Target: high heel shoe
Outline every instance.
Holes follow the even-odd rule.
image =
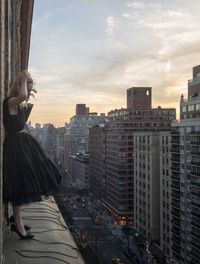
[[[12,216],[14,215],[10,216],[9,221],[10,224],[14,224],[15,220],[14,222],[14,216]],[[25,230],[27,231],[31,229],[31,227],[25,224],[24,227]]]
[[[30,233],[25,234],[27,235],[22,235],[16,227],[15,224],[11,224],[11,229],[12,233],[15,232],[18,234],[21,239],[25,240],[29,240],[33,238],[34,236]]]

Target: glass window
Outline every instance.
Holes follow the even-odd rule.
[[[189,105],[188,107],[188,111],[194,111],[194,106],[196,105]]]
[[[186,106],[182,106],[182,112],[186,112]]]

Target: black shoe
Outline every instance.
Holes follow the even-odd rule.
[[[25,240],[29,240],[33,238],[34,236],[30,233],[25,234],[27,235],[22,235],[18,230],[15,225],[16,224],[11,224],[11,229],[12,233],[15,232],[18,234],[21,239]]]
[[[12,224],[14,224],[15,220],[14,222],[14,216],[12,215],[9,219],[9,223]],[[31,229],[31,227],[25,224],[24,227],[25,230],[27,231]]]

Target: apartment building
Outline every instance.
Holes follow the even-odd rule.
[[[78,153],[75,155],[70,155],[69,158],[69,169],[68,174],[71,182],[74,183],[75,181],[76,187],[77,187],[81,189],[88,189],[89,187],[89,155],[87,154]]]
[[[85,105],[78,105],[80,106],[76,107],[76,111],[78,115],[73,116],[70,120],[69,124],[66,125],[65,144],[65,165],[67,170],[68,168],[68,156],[70,155],[74,155],[77,153],[83,153],[83,154],[88,152],[88,144],[89,132],[89,128],[95,126],[95,125],[104,124],[107,117],[102,112],[99,116],[96,112],[94,113],[87,113],[87,109]],[[85,106],[85,108],[82,107]],[[85,115],[82,114],[85,113]]]
[[[171,214],[171,205],[172,201],[171,196],[171,151],[175,153],[177,152],[177,147],[171,147],[171,131],[167,131],[163,132],[159,132],[160,159],[159,163],[160,165],[160,244],[161,248],[169,260],[171,257],[171,248],[172,244],[171,239],[171,223],[172,219]],[[174,205],[177,205],[176,201],[173,200]]]
[[[59,127],[61,128],[57,128],[57,132],[56,149],[56,156],[59,161],[64,165],[65,161],[65,136],[64,138],[65,132],[66,132],[65,127]]]
[[[100,200],[105,197],[105,165],[104,161],[105,157],[105,142],[104,144],[105,139],[105,135],[104,126],[100,126],[98,125],[89,129],[89,153],[90,157],[89,162],[89,184],[90,190],[96,198],[100,199]]]
[[[160,107],[156,108],[151,108],[151,104],[149,104],[149,109],[146,108],[146,102],[145,107],[142,103],[140,108],[137,104],[137,108],[133,107],[122,109],[117,109],[108,113],[109,122],[106,124],[105,131],[105,169],[106,191],[106,196],[105,203],[108,208],[119,221],[125,217],[128,216],[134,219],[134,223],[140,225],[139,220],[143,219],[142,215],[138,215],[138,219],[134,218],[134,212],[144,210],[144,208],[140,208],[140,202],[143,201],[143,197],[137,196],[133,192],[143,195],[144,190],[148,189],[148,183],[142,192],[138,193],[139,189],[135,187],[139,184],[135,177],[136,173],[148,173],[138,170],[140,169],[136,165],[140,166],[137,162],[143,163],[137,159],[135,162],[136,154],[135,146],[138,142],[138,136],[142,136],[144,132],[151,132],[150,134],[144,134],[144,137],[152,138],[152,134],[153,132],[157,133],[160,131],[169,131],[171,128],[171,122],[175,119],[176,111],[174,108],[164,109]],[[132,86],[131,91],[134,95],[135,101],[142,101],[141,94],[136,86],[136,92]],[[143,93],[145,97],[148,96],[148,101],[151,102],[151,92],[148,86],[145,93],[144,88],[142,86]],[[151,173],[148,175],[153,175],[153,169],[155,169],[151,163]],[[155,192],[159,195],[159,181],[157,185],[158,191]],[[148,233],[145,222],[143,229]],[[146,166],[145,161],[141,166]],[[153,177],[149,181],[153,182]],[[158,221],[158,215],[157,217],[155,221]],[[154,232],[152,226],[152,235]],[[148,156],[152,156],[150,152]],[[159,235],[157,235],[158,241],[159,239]],[[137,96],[140,98],[137,100]],[[144,155],[148,155],[146,152]],[[151,199],[155,199],[152,196]],[[157,210],[159,211],[159,205]],[[152,176],[156,178],[157,176]]]
[[[193,79],[188,81],[188,100],[181,96],[180,107],[180,122],[173,126],[174,130],[171,143],[172,148],[171,167],[171,182],[172,194],[171,192],[172,202],[172,260],[177,263],[192,264],[199,263],[200,257],[200,66],[198,66],[193,68]]]
[[[153,239],[159,241],[160,237],[160,194],[160,190],[159,151],[159,132],[153,131],[147,132],[134,132],[134,151],[133,149],[134,156],[134,219],[134,225],[136,229],[148,239]]]

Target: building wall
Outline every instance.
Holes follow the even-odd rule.
[[[171,193],[172,201],[171,205],[172,209],[172,259],[181,264],[195,264],[199,262],[200,250],[200,171],[200,107],[200,66],[198,66],[193,68],[193,79],[188,82],[188,99],[181,98],[180,107],[180,122],[173,125],[173,130],[171,144],[172,151],[171,160],[171,185],[172,189]],[[195,84],[195,90],[191,85]]]
[[[134,220],[136,229],[141,233],[148,239],[160,240],[160,200],[160,190],[159,151],[159,132],[139,132],[134,134]]]
[[[151,91],[151,87],[132,87],[127,90],[127,108],[144,109],[151,109],[152,105],[152,98]]]
[[[175,119],[175,109],[166,109],[158,108],[154,109],[145,110],[127,109],[112,110],[108,115],[109,121],[105,127],[106,136],[105,139],[105,169],[106,193],[105,204],[115,212],[115,214],[133,217],[134,211],[134,176],[135,178],[134,169],[134,148],[135,146],[133,141],[134,133],[141,132],[139,133],[150,132],[166,131],[171,129],[171,121]],[[154,155],[153,151],[151,155]],[[154,159],[154,156],[150,157]]]
[[[199,66],[193,67],[193,79],[192,79],[188,81],[188,99],[189,99],[194,96],[200,95],[200,65],[197,65]]]
[[[0,0],[0,61],[1,65],[0,70],[0,82],[1,88],[0,92],[1,98],[1,112],[0,110],[1,119],[2,121],[2,105],[4,97],[8,95],[10,88],[11,82],[15,79],[19,72],[28,67],[29,50],[32,19],[33,7],[34,0]],[[0,153],[0,169],[1,173],[0,182],[0,198],[2,195],[2,186],[3,182],[2,169],[2,149],[4,133],[1,121],[0,132],[0,142],[1,146]],[[0,203],[1,208],[0,219],[1,227],[4,222],[3,211],[2,198],[1,197]],[[2,228],[0,228],[0,254],[2,259],[2,240],[3,242]]]
[[[105,138],[105,132],[103,127],[95,126],[95,127],[89,129],[89,153],[90,157],[89,162],[89,184],[90,190],[97,198],[101,199],[104,197],[105,191],[105,180],[104,155],[105,155],[104,151],[105,146],[104,142]]]
[[[84,154],[88,152],[88,144],[89,132],[89,128],[95,126],[95,125],[104,124],[105,120],[106,120],[106,116],[100,115],[96,115],[92,116],[89,115],[85,116],[75,116],[71,118],[70,123],[66,125],[66,129],[65,144],[66,148],[65,153],[66,153],[65,158],[65,163],[66,165],[65,169],[68,169],[68,156],[70,155],[74,155],[77,153],[82,153]]]
[[[159,134],[160,156],[160,244],[161,248],[169,259],[171,256],[171,201],[171,174],[170,176],[171,168],[171,133],[170,131],[168,132],[160,132]]]
[[[87,154],[78,154],[78,153],[75,155],[70,155],[69,158],[69,175],[71,183],[76,182],[76,187],[88,189],[89,187],[89,155]]]
[[[65,136],[64,138],[65,132],[65,127],[61,127],[63,128],[58,128],[57,131],[58,131],[57,134],[57,138],[56,147],[57,145],[56,155],[57,159],[64,165],[65,161]]]

